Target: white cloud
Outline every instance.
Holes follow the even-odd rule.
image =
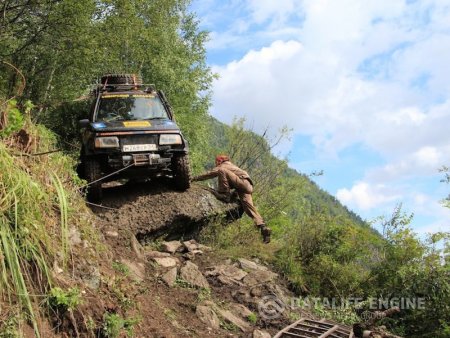
[[[339,200],[343,203],[351,207],[355,206],[360,209],[367,210],[375,208],[387,203],[398,200],[402,197],[393,191],[389,191],[390,189],[383,185],[372,186],[366,182],[357,182],[350,190],[345,188],[339,189],[336,195]]]
[[[250,0],[242,2],[230,2],[244,12],[243,16],[237,15],[239,23],[235,28],[231,22],[214,32],[212,44],[222,48],[249,50],[241,58],[214,68],[221,78],[214,83],[213,115],[226,122],[230,122],[234,116],[245,116],[255,131],[264,130],[268,125],[273,131],[286,124],[293,129],[295,134],[310,137],[318,153],[335,160],[342,151],[358,145],[375,153],[383,160],[374,167],[367,167],[359,177],[355,177],[353,186],[342,187],[338,192],[338,198],[347,205],[367,210],[405,199],[424,213],[426,208],[422,205],[428,199],[439,200],[423,182],[430,177],[437,180],[437,168],[445,164],[450,166],[450,62],[450,1],[427,0],[411,2],[400,0],[306,0],[302,1],[284,0],[279,2]],[[362,158],[359,166],[366,166]]]
[[[425,7],[432,17],[439,10],[449,13],[445,6],[430,3],[407,5],[402,1],[374,1],[362,2],[355,0],[329,1],[305,1],[305,21],[297,40],[275,41],[268,46],[248,53],[241,59],[214,69],[221,76],[214,86],[214,115],[228,122],[235,115],[245,115],[260,128],[271,125],[277,128],[287,123],[294,128],[295,133],[310,135],[320,150],[332,154],[358,142],[365,144],[389,160],[415,152],[425,146],[435,147],[437,152],[443,153],[448,144],[447,127],[450,123],[450,100],[446,101],[450,87],[450,35],[440,33],[444,23],[425,23],[420,28],[413,19]],[[270,6],[264,9],[264,13],[274,13]]]

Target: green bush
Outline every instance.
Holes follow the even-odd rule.
[[[68,311],[73,311],[81,302],[81,294],[79,289],[75,287],[76,288],[70,288],[66,291],[65,291],[58,287],[55,287],[50,290],[48,297],[48,303],[51,308],[56,309],[63,312]]]

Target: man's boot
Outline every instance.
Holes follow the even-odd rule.
[[[263,242],[267,244],[268,243],[270,243],[271,237],[271,229],[264,224],[260,224],[262,225],[259,225],[262,237],[263,237]]]

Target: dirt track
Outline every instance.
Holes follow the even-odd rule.
[[[163,236],[173,238],[189,237],[189,235],[204,226],[213,217],[225,214],[227,219],[239,218],[242,213],[237,203],[226,204],[219,201],[209,192],[200,185],[194,185],[188,190],[184,192],[174,191],[171,186],[169,181],[161,181],[127,184],[112,187],[104,188],[104,197],[101,205],[112,209],[93,207],[94,211],[106,226],[110,225],[117,229],[128,229],[135,234],[138,239],[142,241],[151,238]]]

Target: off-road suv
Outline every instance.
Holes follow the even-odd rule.
[[[79,124],[81,131],[82,146],[78,171],[81,176],[89,182],[87,196],[89,201],[98,202],[102,196],[102,183],[123,178],[154,178],[160,176],[172,176],[176,189],[185,190],[190,187],[190,169],[188,155],[188,144],[174,120],[173,112],[163,92],[155,90],[154,85],[144,85],[138,76],[132,75],[106,75],[101,78],[100,84],[93,91],[95,98],[88,119],[80,120]]]

